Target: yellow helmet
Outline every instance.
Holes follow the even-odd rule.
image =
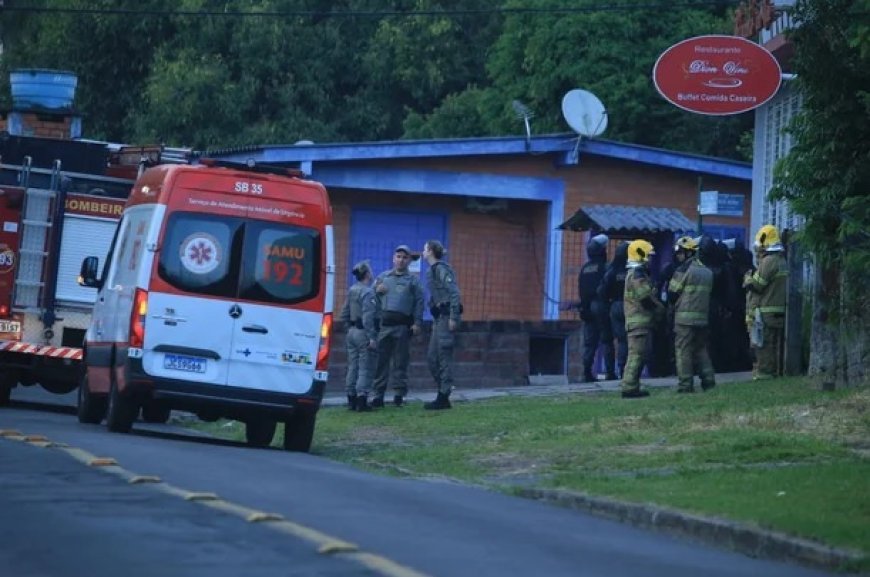
[[[766,249],[776,244],[780,244],[780,238],[779,233],[775,226],[770,224],[766,224],[759,229],[755,238],[755,247]]]
[[[653,245],[647,241],[642,239],[637,239],[629,244],[628,249],[628,260],[638,263],[647,263],[651,255],[655,254]]]
[[[674,249],[676,251],[683,250],[690,251],[694,251],[698,249],[698,241],[688,236],[683,236],[678,239],[675,244]]]

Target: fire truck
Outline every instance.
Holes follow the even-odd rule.
[[[54,394],[70,393],[78,387],[83,359],[82,345],[96,296],[96,289],[82,286],[77,282],[80,264],[85,256],[97,255],[104,262],[131,186],[141,166],[162,163],[186,163],[191,151],[161,147],[133,147],[93,141],[52,139],[3,135],[0,139],[0,307],[0,405],[8,403],[13,387],[39,385]]]

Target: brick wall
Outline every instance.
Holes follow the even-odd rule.
[[[5,131],[20,136],[25,136],[60,139],[70,139],[79,135],[72,134],[77,130],[78,117],[65,113],[12,111],[4,113],[0,119],[0,132]]]
[[[493,388],[528,385],[531,340],[539,336],[555,337],[566,341],[565,351],[568,368],[567,376],[570,382],[577,382],[582,374],[581,339],[578,322],[571,321],[533,322],[509,321],[493,321],[489,322],[463,322],[457,334],[457,346],[455,354],[455,386],[460,389]],[[435,384],[429,372],[426,358],[431,322],[425,322],[421,336],[413,337],[411,343],[411,362],[409,372],[409,388],[414,391],[435,391]],[[346,333],[344,327],[337,327],[332,338],[327,391],[334,393],[344,392],[347,366]]]

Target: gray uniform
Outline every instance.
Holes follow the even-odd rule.
[[[387,291],[382,294],[376,291],[379,303],[380,327],[377,341],[377,366],[374,383],[374,392],[376,397],[382,397],[390,380],[396,395],[405,396],[408,389],[408,379],[410,327],[415,324],[422,327],[423,303],[423,288],[417,276],[408,272],[401,274],[394,269],[380,274],[375,283],[376,288],[380,283],[387,287]]]
[[[430,307],[433,317],[433,328],[428,347],[427,360],[430,372],[437,384],[439,392],[449,395],[453,386],[453,356],[455,345],[454,332],[450,331],[448,321],[460,322],[462,313],[461,298],[454,271],[446,262],[438,261],[427,270],[427,283],[430,293]]]
[[[377,339],[377,332],[375,328],[375,319],[377,306],[376,297],[373,289],[362,282],[357,282],[350,288],[344,305],[340,314],[339,320],[349,325],[346,342],[348,358],[347,362],[346,389],[348,396],[359,395],[368,395],[372,387],[376,361],[376,351],[368,347],[369,341]]]

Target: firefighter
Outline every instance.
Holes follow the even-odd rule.
[[[597,292],[606,270],[606,251],[609,238],[602,233],[591,238],[587,246],[588,261],[584,264],[578,276],[578,292],[580,300],[580,316],[583,323],[583,348],[584,382],[593,382],[597,379],[594,374],[594,362],[599,345],[602,345],[607,380],[615,380],[613,335],[610,327],[609,310],[605,301]]]
[[[650,256],[654,253],[653,246],[646,240],[638,239],[629,244],[627,265],[628,271],[625,282],[624,304],[625,324],[628,341],[628,357],[621,385],[621,397],[626,398],[639,398],[649,396],[649,392],[641,389],[639,380],[650,334],[657,320],[664,316],[664,306],[657,297],[648,270]]]
[[[650,370],[651,375],[661,377],[676,374],[676,360],[674,345],[675,340],[674,325],[674,310],[669,293],[669,284],[675,273],[680,267],[687,266],[687,261],[695,255],[699,241],[689,236],[683,236],[678,238],[674,246],[674,256],[672,261],[666,265],[662,271],[657,289],[657,293],[667,308],[666,321],[654,328],[653,361]]]
[[[760,323],[760,341],[757,345],[757,373],[753,379],[759,380],[781,376],[783,372],[782,355],[788,275],[788,268],[779,233],[775,226],[768,224],[761,227],[755,236],[755,247],[763,253],[756,272],[745,277],[743,285],[756,293],[756,311],[753,315]]]
[[[675,352],[678,381],[677,393],[694,393],[694,375],[699,373],[703,390],[709,390],[715,386],[715,375],[708,351],[710,304],[710,299],[713,286],[713,272],[703,263],[704,259],[712,257],[716,250],[716,243],[708,236],[704,236],[701,241],[696,256],[690,257],[683,265],[678,268],[669,284],[668,289],[674,315]]]

